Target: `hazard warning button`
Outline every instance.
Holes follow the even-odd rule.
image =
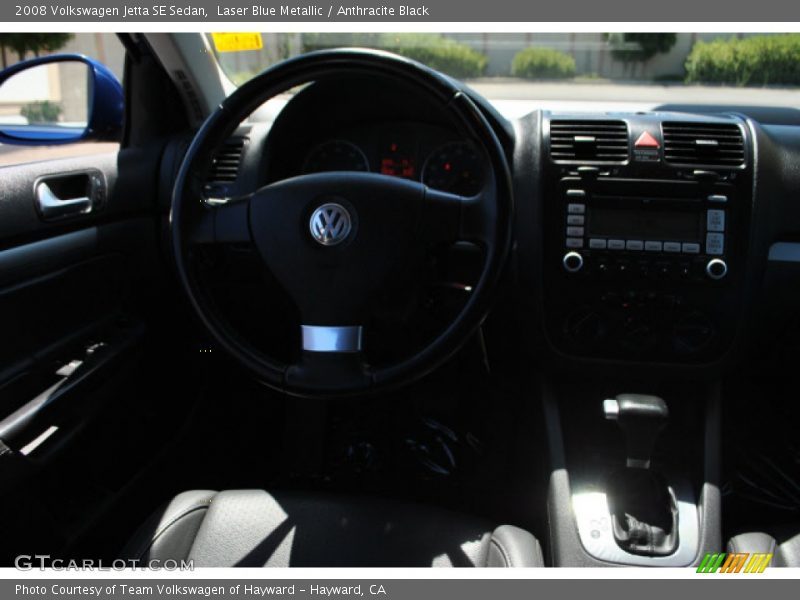
[[[634,148],[653,148],[657,149],[661,147],[657,139],[652,135],[649,132],[645,131],[639,137],[634,144]]]
[[[641,162],[660,162],[660,145],[657,139],[650,133],[645,131],[634,141],[633,156],[634,161]]]

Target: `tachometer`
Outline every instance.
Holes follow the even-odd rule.
[[[430,187],[440,190],[466,196],[471,196],[477,194],[483,186],[483,176],[484,168],[482,158],[472,145],[466,142],[451,142],[436,149],[428,158],[423,168],[422,179],[423,183]]]
[[[357,145],[345,140],[329,140],[318,145],[310,151],[304,163],[303,169],[304,173],[312,173],[334,171],[369,171],[369,163],[363,151]]]

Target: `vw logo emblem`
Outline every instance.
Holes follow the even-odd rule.
[[[334,203],[328,203],[318,207],[312,214],[310,220],[310,231],[313,238],[319,243],[325,246],[333,246],[338,244],[345,240],[351,231],[352,225],[351,217],[348,211],[342,205]]]

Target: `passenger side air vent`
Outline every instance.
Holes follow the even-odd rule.
[[[217,184],[230,183],[234,182],[237,178],[244,150],[245,138],[239,137],[235,137],[227,140],[215,154],[212,163],[207,181],[208,184]]]
[[[578,162],[621,163],[626,161],[629,156],[629,140],[627,124],[623,121],[611,120],[553,120],[550,124],[550,153],[553,160],[559,162]]]
[[[663,122],[662,127],[664,142],[664,152],[665,162],[698,166],[738,167],[745,163],[744,137],[740,128],[737,124],[717,123]]]

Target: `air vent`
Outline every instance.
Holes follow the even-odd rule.
[[[743,165],[745,161],[744,137],[740,128],[737,124],[715,123],[663,122],[662,127],[664,138],[664,152],[665,160],[670,163],[703,166],[737,167]]]
[[[629,146],[628,129],[625,121],[583,120],[553,120],[550,124],[550,151],[553,161],[619,163],[627,161],[629,155]]]
[[[245,138],[237,137],[228,139],[214,155],[207,182],[211,184],[231,183],[235,181],[237,177],[244,149]]]

